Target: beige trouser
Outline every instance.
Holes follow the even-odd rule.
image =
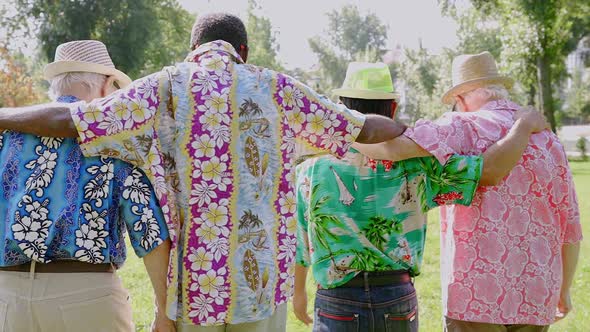
[[[515,324],[507,325],[472,322],[450,319],[452,318],[445,317],[445,331],[452,332],[545,332],[549,330],[549,326],[530,325],[520,324]]]
[[[117,275],[113,273],[32,273],[0,271],[0,332],[130,332],[134,330],[131,308],[128,298],[128,294]]]
[[[180,323],[177,323],[177,332],[282,332],[286,331],[287,308],[287,304],[285,303],[278,306],[272,316],[263,320],[255,322],[238,324],[231,324],[216,326],[198,326]]]

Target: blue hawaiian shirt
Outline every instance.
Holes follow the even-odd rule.
[[[131,244],[138,256],[143,257],[168,238],[168,232],[163,215],[151,185],[143,172],[124,162],[104,157],[84,158],[76,140],[70,139],[40,137],[6,131],[0,135],[0,220],[4,222],[4,227],[0,227],[0,266],[9,266],[27,263],[32,260],[43,263],[59,260],[76,260],[89,263],[112,263],[119,268],[126,259],[125,230],[129,233]],[[58,98],[59,102],[76,102],[76,97],[66,96]]]

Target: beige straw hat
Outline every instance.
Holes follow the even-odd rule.
[[[85,72],[101,74],[108,76],[114,76],[120,88],[122,88],[130,84],[132,81],[126,74],[116,69],[110,57],[106,47],[102,42],[94,40],[82,40],[78,41],[74,41],[61,44],[57,47],[54,61],[45,66],[44,75],[48,81],[58,75],[71,72]]]
[[[443,95],[442,100],[444,104],[453,104],[454,97],[473,90],[486,85],[495,84],[504,85],[507,89],[511,88],[514,82],[511,78],[499,74],[496,63],[492,55],[488,51],[477,54],[467,54],[458,56],[453,60],[452,67],[452,82],[453,86]]]
[[[345,80],[342,87],[332,91],[336,96],[360,99],[377,100],[388,100],[395,99],[399,96],[394,93],[394,89],[390,72],[388,66],[384,63],[350,62],[348,66]]]

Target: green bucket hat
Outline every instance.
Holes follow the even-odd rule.
[[[388,100],[395,99],[399,96],[394,93],[393,84],[388,66],[384,63],[351,62],[348,66],[345,80],[343,84],[342,88],[333,90],[334,94],[341,97],[374,100]]]

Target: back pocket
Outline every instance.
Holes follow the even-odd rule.
[[[326,332],[330,331],[347,332],[359,332],[359,315],[355,313],[333,313],[317,308],[316,311],[316,318],[315,316],[316,323],[313,330],[315,332]]]
[[[386,332],[413,332],[418,331],[418,316],[415,308],[410,311],[410,312],[402,314],[385,314],[384,318],[385,320]]]

